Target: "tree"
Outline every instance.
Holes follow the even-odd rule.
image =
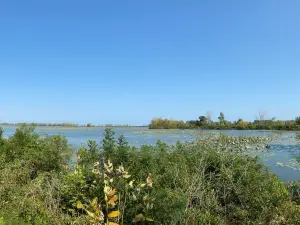
[[[243,119],[239,119],[237,122],[236,127],[238,129],[242,129],[240,130],[245,129],[246,129],[248,124],[248,122],[246,121],[241,120]]]
[[[199,119],[199,125],[201,126],[209,124],[208,123],[208,119],[204,116],[200,116]]]
[[[239,122],[243,121],[241,118],[236,121],[234,123],[236,126]]]
[[[115,133],[112,129],[108,128],[106,128],[104,134],[104,138],[102,142],[102,147],[104,151],[106,159],[107,158],[109,158],[109,156],[113,154],[115,149],[115,139],[114,137]]]
[[[220,116],[218,117],[220,125],[225,125],[225,117],[223,112],[220,112]]]
[[[295,123],[298,125],[300,125],[300,117],[296,117],[295,119]]]
[[[190,121],[186,121],[186,126],[189,128],[195,128],[199,125],[199,121],[197,120],[188,120]]]

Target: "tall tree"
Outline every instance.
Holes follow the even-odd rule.
[[[218,117],[220,125],[225,125],[225,117],[223,112],[220,112],[220,116]]]

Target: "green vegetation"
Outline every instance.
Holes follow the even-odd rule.
[[[24,125],[24,124],[28,126],[33,125],[31,126],[48,127],[70,127],[74,128],[87,127],[146,127],[149,125],[137,126],[133,126],[126,124],[108,124],[100,125],[102,124],[96,125],[95,125],[91,123],[84,124],[66,123],[28,123],[8,123],[2,122],[4,123],[0,123],[0,125],[7,126],[20,126]]]
[[[104,138],[101,144],[91,141],[81,147],[77,154],[77,162],[70,163],[71,150],[68,146],[65,138],[60,136],[42,137],[34,133],[33,127],[21,126],[12,137],[5,139],[0,135],[0,224],[105,224],[109,225],[124,224],[165,224],[169,225],[194,224],[210,224],[214,225],[241,224],[300,224],[300,207],[296,204],[299,197],[299,183],[295,182],[286,187],[281,181],[254,158],[244,154],[249,148],[262,146],[270,139],[254,137],[231,137],[223,135],[211,135],[200,137],[197,141],[189,143],[178,143],[173,146],[169,146],[159,140],[155,146],[144,145],[139,149],[129,146],[122,135],[116,141],[112,129],[106,129]]]
[[[53,126],[70,127],[74,127],[87,126],[90,124],[85,125],[81,125],[72,123],[33,123],[35,122],[30,123],[26,123],[22,122],[23,123],[1,123],[1,125],[16,126],[20,126],[24,124],[28,125],[39,126]]]
[[[184,121],[180,120],[172,120],[157,118],[152,120],[149,126],[150,129],[183,129],[187,128],[187,124]]]
[[[221,112],[217,122],[212,121],[209,116],[200,116],[198,120],[190,120],[185,122],[181,120],[171,120],[159,118],[152,119],[149,128],[152,129],[212,129],[223,130],[227,129],[248,130],[300,130],[300,117],[295,118],[295,120],[281,121],[274,118],[270,120],[266,120],[261,115],[261,118],[252,122],[245,121],[241,119],[233,122],[227,121],[225,117],[224,113]]]

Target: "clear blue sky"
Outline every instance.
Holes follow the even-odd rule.
[[[27,1],[1,0],[0,8],[0,121],[19,122],[17,121],[94,123],[98,124],[111,123],[146,124],[154,117],[162,117],[187,120],[194,119],[210,110],[216,120],[220,111],[224,111],[226,120],[240,119],[253,120],[260,110],[267,111],[267,116],[279,119],[292,119],[300,114],[300,0],[253,0],[249,1],[233,0],[180,1],[172,0],[133,0],[119,1],[97,0],[93,1],[35,0]]]

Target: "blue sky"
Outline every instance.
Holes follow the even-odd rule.
[[[239,118],[254,120],[259,111],[265,111],[267,116],[279,119],[291,119],[300,115],[300,0],[255,0],[249,1],[231,0],[193,1],[159,0],[143,1],[139,0],[117,1],[64,1],[60,0],[44,1],[25,1],[3,0],[0,5],[0,121],[20,122],[18,121],[91,123],[100,124],[110,123],[117,124],[146,124],[154,117],[162,117],[187,120],[194,119],[210,110],[216,120],[220,111],[224,111],[226,120],[234,120]]]

